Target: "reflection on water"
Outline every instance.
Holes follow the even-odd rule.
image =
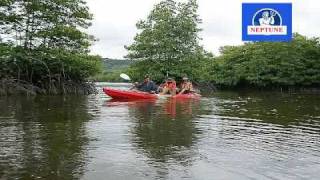
[[[300,121],[304,121],[307,119],[313,119],[319,115],[320,109],[320,96],[318,95],[287,94],[275,93],[251,93],[247,94],[225,93],[220,93],[218,97],[216,97],[217,101],[217,105],[219,109],[215,114],[225,115],[226,114],[230,116],[237,117],[242,117],[248,119],[257,119],[262,120],[265,122],[274,123],[284,125],[288,125],[292,123]]]
[[[0,148],[0,174],[3,179],[35,179],[39,178],[54,179],[70,179],[80,177],[84,170],[83,168],[86,163],[86,154],[84,150],[88,143],[87,134],[83,124],[91,118],[88,113],[87,100],[85,97],[39,97],[35,98],[19,97],[17,98],[9,97],[7,98],[1,98],[0,103]]]
[[[197,115],[200,107],[193,106],[192,101],[182,101],[184,102],[169,99],[162,103],[155,104],[155,102],[143,103],[136,103],[129,111],[130,116],[134,119],[135,125],[132,129],[132,133],[134,136],[132,137],[134,145],[145,152],[147,156],[151,158],[152,161],[166,162],[172,158],[183,163],[187,163],[192,157],[192,147],[196,142],[196,135],[201,132],[196,126],[196,124],[192,121],[192,117]]]
[[[94,95],[86,97],[80,96],[57,97],[53,96],[31,98],[19,97],[0,97],[0,179],[145,179],[318,179],[320,166],[320,96],[314,95],[270,93],[246,93],[220,92],[197,101],[191,100],[178,100],[168,99],[141,101],[115,101],[102,94]],[[118,88],[128,88],[128,85],[110,84]]]
[[[129,130],[130,134],[129,140],[135,152],[143,155],[148,158],[147,163],[157,169],[156,177],[167,177],[168,171],[167,164],[173,161],[182,165],[182,166],[186,166],[192,162],[194,157],[197,152],[195,149],[197,141],[197,135],[201,134],[201,130],[196,127],[196,123],[192,121],[201,111],[199,100],[179,100],[167,98],[169,99],[157,100],[123,101],[113,100],[107,100],[104,105],[108,108],[116,108],[127,107],[130,120],[133,124]],[[149,174],[151,172],[145,172],[145,176]]]

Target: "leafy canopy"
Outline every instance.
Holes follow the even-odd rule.
[[[46,89],[56,86],[63,86],[64,83],[74,82],[75,83],[81,83],[88,77],[96,73],[99,69],[99,65],[100,57],[88,55],[89,47],[94,40],[94,38],[83,31],[91,25],[92,16],[84,0],[2,0],[0,4],[0,80],[5,79],[12,79],[18,82],[28,82],[39,87]]]
[[[137,28],[140,32],[135,36],[133,44],[125,48],[128,50],[127,58],[138,61],[131,67],[131,74],[135,77],[141,76],[145,73],[153,74],[153,79],[160,80],[168,74],[175,77],[180,77],[184,74],[192,75],[192,68],[185,69],[179,66],[192,66],[192,63],[202,58],[205,54],[204,50],[199,44],[200,39],[198,34],[200,30],[198,26],[201,21],[197,13],[198,6],[196,0],[190,0],[185,3],[177,3],[172,0],[164,0],[155,6],[149,15],[146,20],[142,20],[137,23]]]
[[[226,46],[221,48],[221,56],[218,56],[210,68],[210,73],[211,80],[217,84],[228,86],[246,85],[253,86],[307,86],[320,85],[320,43],[319,38],[308,38],[299,34],[295,34],[292,42],[288,43],[282,42],[259,42],[249,43],[239,46]]]
[[[0,19],[1,17],[0,31],[2,42],[11,43],[17,46],[22,46],[26,49],[31,49],[39,47],[52,48],[63,48],[66,50],[80,52],[86,51],[94,37],[92,37],[81,31],[81,29],[84,29],[90,26],[90,22],[92,19],[92,13],[91,15],[85,1],[81,0],[59,0],[55,1],[45,0],[5,0],[0,3]]]

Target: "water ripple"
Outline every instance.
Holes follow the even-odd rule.
[[[212,96],[204,97],[199,101],[175,101],[171,100],[149,101],[115,101],[106,96],[100,91],[98,95],[81,96],[26,98],[20,97],[0,98],[0,179],[42,179],[186,179],[318,179],[320,164],[320,114],[319,109],[320,97],[313,95],[294,95],[271,93],[249,93],[243,94],[228,92],[217,93]],[[112,84],[115,88],[129,88],[128,84],[124,85]],[[106,84],[99,84],[100,90]]]

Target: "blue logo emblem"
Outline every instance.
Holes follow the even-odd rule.
[[[290,41],[292,38],[292,3],[242,3],[242,40],[245,41]]]

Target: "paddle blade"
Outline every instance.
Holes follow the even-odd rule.
[[[120,76],[122,79],[130,81],[131,79],[127,74],[121,73]]]

